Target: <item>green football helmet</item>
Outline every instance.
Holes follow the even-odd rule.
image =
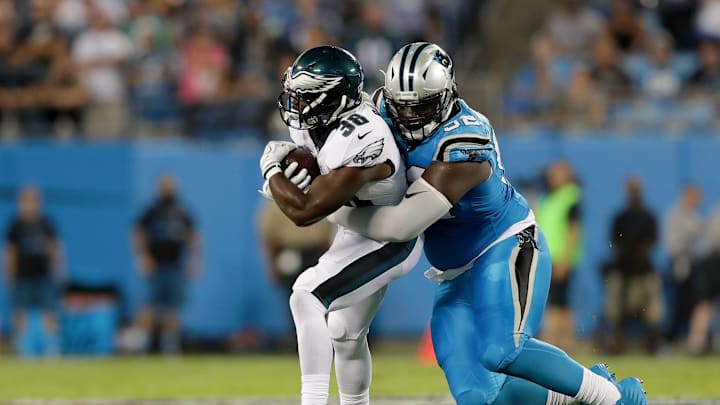
[[[335,122],[340,114],[359,105],[362,101],[363,71],[356,57],[349,52],[341,48],[333,46],[321,46],[304,51],[287,70],[282,81],[283,91],[278,98],[278,107],[283,121],[290,127],[309,130],[319,128],[324,128]]]

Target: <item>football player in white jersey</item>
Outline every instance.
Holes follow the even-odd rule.
[[[278,100],[282,119],[288,126],[294,143],[274,141],[268,144],[260,162],[260,168],[265,179],[264,194],[270,194],[283,212],[298,225],[308,225],[325,217],[343,206],[393,205],[401,201],[406,189],[405,167],[390,130],[371,104],[364,102],[362,69],[354,56],[340,47],[323,46],[304,51],[287,71],[283,80],[283,91]],[[315,266],[302,273],[293,287],[290,305],[296,327],[302,382],[302,405],[327,405],[333,350],[341,405],[363,405],[369,403],[369,388],[371,377],[371,362],[366,336],[372,319],[379,308],[388,284],[411,270],[421,256],[422,242],[419,238],[399,243],[374,241],[340,226],[332,245]],[[279,162],[297,146],[307,147],[315,154],[322,175],[314,179],[311,186],[305,168],[296,173],[297,163],[292,163],[283,173]]]

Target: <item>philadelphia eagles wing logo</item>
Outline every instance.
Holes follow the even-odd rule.
[[[366,146],[359,152],[351,158],[352,163],[363,165],[374,162],[382,153],[384,146],[384,139],[381,138],[371,143]]]
[[[313,93],[322,93],[332,89],[342,81],[342,76],[318,76],[305,71],[303,71],[289,77],[288,84],[289,88],[302,92]]]

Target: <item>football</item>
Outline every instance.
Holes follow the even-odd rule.
[[[292,151],[285,157],[281,163],[282,170],[285,170],[288,166],[294,162],[297,162],[299,167],[296,171],[296,173],[303,168],[306,168],[313,180],[317,177],[321,175],[319,166],[315,157],[309,149],[304,147],[298,147]]]

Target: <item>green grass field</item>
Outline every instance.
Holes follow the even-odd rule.
[[[297,361],[293,356],[236,356],[204,357],[153,358],[73,359],[26,361],[10,357],[0,358],[0,400],[23,398],[57,398],[68,399],[91,398],[149,399],[158,398],[202,398],[273,397],[296,396],[299,391]],[[649,396],[657,398],[720,398],[720,357],[697,358],[677,357],[618,357],[606,359],[618,376],[637,375],[644,379]],[[400,396],[447,395],[447,390],[441,371],[435,367],[419,367],[411,354],[380,354],[373,357],[375,366],[372,394],[376,396]],[[593,363],[596,359],[586,357],[581,359],[586,364]]]

